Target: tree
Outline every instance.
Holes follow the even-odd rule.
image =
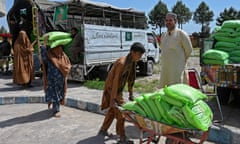
[[[7,33],[7,31],[4,26],[1,26],[0,31],[0,33]]]
[[[213,19],[214,14],[213,11],[210,10],[208,6],[207,6],[205,2],[201,2],[200,4],[194,13],[193,20],[194,21],[198,24],[201,24],[202,28],[201,26],[201,35],[206,35],[203,33],[209,31],[210,33],[209,23],[214,20]],[[205,30],[208,29],[207,31]],[[207,35],[209,35],[208,33]]]
[[[216,20],[216,24],[217,26],[221,26],[224,21],[227,20],[231,20],[240,19],[240,12],[239,12],[235,9],[232,7],[231,7],[228,9],[225,8],[223,12],[220,13],[220,15]]]
[[[159,34],[161,34],[161,30],[164,26],[165,28],[165,17],[168,11],[166,4],[165,4],[160,0],[154,7],[150,12],[148,15],[149,19],[149,22],[148,23],[155,27],[156,30],[159,26]]]
[[[183,1],[177,1],[173,8],[172,7],[172,12],[176,13],[177,14],[178,28],[181,28],[182,30],[182,25],[186,23],[190,20],[191,20],[192,16],[192,13],[191,13],[189,8],[187,7],[186,6],[186,5],[181,2]]]

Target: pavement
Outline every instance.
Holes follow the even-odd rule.
[[[42,84],[42,80],[37,77],[32,83],[34,87],[24,89],[17,85],[13,84],[11,76],[0,75],[0,138],[1,144],[16,144],[14,143],[23,144],[50,144],[54,143],[63,144],[112,144],[117,143],[117,138],[115,130],[115,124],[112,125],[109,131],[114,135],[111,137],[104,137],[97,135],[97,133],[104,119],[104,111],[101,111],[99,106],[101,102],[102,91],[100,90],[89,89],[83,86],[83,84],[78,82],[68,82],[67,100],[66,105],[61,107],[61,118],[53,118],[51,111],[47,109],[47,105],[45,102]],[[238,144],[240,141],[240,122],[239,124],[240,116],[240,109],[239,104],[231,104],[222,106],[222,108],[224,119],[221,123],[213,123],[210,129],[208,139],[204,144]],[[137,143],[139,143],[139,129],[130,122],[126,122],[126,135]],[[161,144],[165,143],[165,137],[162,137],[159,142]],[[126,98],[128,93],[123,93]],[[135,92],[135,96],[140,95]],[[144,135],[145,139],[148,135]],[[217,116],[214,118],[218,118],[218,114]]]

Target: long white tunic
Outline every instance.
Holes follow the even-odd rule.
[[[162,88],[166,85],[176,84],[181,82],[181,76],[186,64],[186,62],[190,55],[193,49],[192,46],[190,39],[186,32],[185,32],[180,29],[175,28],[171,33],[170,36],[168,33],[164,33],[161,38],[161,50],[162,48],[161,57],[161,65],[160,84],[160,88]]]

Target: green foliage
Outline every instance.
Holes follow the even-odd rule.
[[[155,26],[155,28],[158,28],[158,26],[161,34],[161,28],[165,27],[165,17],[168,11],[166,4],[161,1],[159,1],[150,12],[148,15],[149,17],[149,22],[147,22],[153,26]]]
[[[227,20],[231,20],[240,19],[240,11],[238,11],[232,7],[231,7],[228,9],[225,8],[223,12],[220,13],[220,15],[216,20],[216,24],[217,26],[221,26],[223,22]]]
[[[201,24],[202,25],[201,32],[203,34],[207,35],[209,34],[205,34],[208,33],[210,32],[210,30],[208,26],[211,21],[213,21],[213,17],[214,15],[213,11],[210,10],[208,6],[205,2],[201,2],[197,9],[196,9],[194,13],[193,20],[194,21],[198,24]]]
[[[210,10],[208,6],[205,2],[201,2],[200,4],[194,13],[193,20],[198,24],[202,24],[202,25],[210,22],[213,21],[213,17],[214,15],[213,11]]]
[[[183,1],[177,1],[177,2],[172,9],[172,13],[173,12],[177,14],[177,19],[179,27],[180,28],[182,29],[182,24],[186,24],[190,19],[191,21],[192,13],[191,14],[190,10],[186,5],[181,2]]]
[[[91,89],[103,90],[105,82],[106,81],[101,81],[98,79],[94,80],[89,80],[84,83],[83,86],[87,87]]]

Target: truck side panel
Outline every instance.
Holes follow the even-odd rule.
[[[85,43],[84,41],[85,49],[85,61],[87,65],[108,63],[112,63],[113,62],[120,57],[125,55],[129,52],[130,48],[131,45],[135,42],[140,42],[144,44],[146,47],[146,35],[145,31],[140,30],[128,29],[118,28],[114,27],[104,26],[89,25],[85,24],[84,27],[84,37]]]

